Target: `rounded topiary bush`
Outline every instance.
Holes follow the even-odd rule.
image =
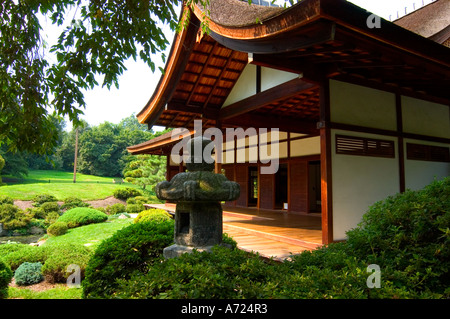
[[[0,299],[6,299],[8,295],[8,286],[13,276],[13,273],[11,269],[1,260],[0,261]]]
[[[134,188],[127,187],[125,188],[120,188],[114,191],[113,196],[118,199],[125,200],[126,200],[131,197],[141,196],[143,195],[142,192]]]
[[[66,233],[68,229],[68,226],[66,222],[62,222],[60,221],[54,223],[47,228],[47,234],[51,236],[58,236],[62,235]]]
[[[83,279],[85,270],[89,260],[93,253],[92,250],[80,243],[62,243],[50,246],[50,252],[42,268],[42,273],[47,281],[51,283],[64,283],[70,275],[72,273],[67,272],[68,266],[73,264],[78,266],[80,270],[81,279]]]
[[[77,207],[66,211],[63,215],[58,218],[57,222],[66,222],[69,228],[72,228],[80,226],[95,223],[105,222],[109,218],[106,214],[99,211],[95,209],[82,207]]]
[[[174,224],[173,220],[160,222],[144,222],[130,225],[118,231],[111,237],[103,241],[96,250],[94,254],[89,261],[86,271],[86,276],[82,283],[84,298],[112,298],[117,288],[116,279],[128,279],[135,271],[145,271],[153,264],[162,260],[162,255],[163,249],[173,243],[173,236]]]
[[[164,221],[172,219],[172,217],[169,213],[164,210],[160,209],[151,209],[140,212],[134,220],[135,223],[151,221],[155,220],[158,221]]]
[[[42,264],[39,262],[36,263],[24,262],[16,269],[14,277],[17,285],[22,286],[35,284],[41,282],[44,278],[42,274]]]

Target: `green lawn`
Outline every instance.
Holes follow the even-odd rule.
[[[113,177],[101,177],[77,173],[76,183],[73,183],[73,173],[67,172],[48,170],[30,170],[29,174],[24,180],[20,180],[15,183],[8,183],[0,187],[0,195],[6,195],[17,200],[31,200],[35,195],[44,194],[49,194],[54,196],[60,200],[73,196],[77,197],[83,200],[89,200],[102,199],[113,195],[114,190],[121,187],[130,187],[139,188],[131,183],[117,184],[113,183]]]
[[[118,230],[132,223],[132,219],[117,219],[101,223],[97,223],[69,229],[67,233],[61,236],[48,237],[44,245],[57,245],[61,243],[77,243],[85,245],[95,250],[95,249],[101,241],[109,237],[113,234]]]

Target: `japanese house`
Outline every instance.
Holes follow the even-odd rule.
[[[257,149],[265,146],[247,136],[242,144],[237,140],[223,142],[223,151],[232,150],[236,153],[232,161],[224,161],[216,167],[241,185],[241,197],[228,206],[286,210],[288,214],[320,212],[322,221],[322,240],[324,244],[345,239],[345,232],[358,224],[367,208],[377,201],[407,189],[419,189],[433,181],[448,176],[450,171],[450,22],[450,1],[438,0],[394,22],[387,21],[345,0],[304,0],[288,8],[267,7],[236,0],[211,0],[210,15],[207,19],[210,33],[202,33],[201,23],[205,10],[194,5],[188,26],[175,36],[165,71],[149,101],[137,116],[140,123],[176,128],[183,127],[193,131],[194,120],[202,120],[203,128],[279,128],[279,170],[274,174],[261,174],[262,159]],[[169,155],[175,142],[169,133],[147,142],[128,147],[130,154],[148,154]],[[167,179],[182,170],[181,166],[173,163],[168,156]],[[271,143],[270,134],[266,146]]]

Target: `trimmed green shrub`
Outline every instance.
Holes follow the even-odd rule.
[[[14,200],[11,198],[5,195],[0,195],[0,205],[3,204],[9,204],[13,205],[14,204]]]
[[[81,199],[74,197],[69,197],[65,199],[63,205],[61,205],[61,210],[66,210],[71,209],[77,207],[88,207],[92,206],[88,203],[83,202]]]
[[[145,204],[150,200],[147,197],[143,196],[137,196],[135,197],[131,197],[126,200],[127,205],[132,204]]]
[[[86,276],[82,283],[83,291],[83,298],[111,298],[115,294],[117,286],[116,281],[119,279],[128,279],[135,271],[145,272],[153,265],[160,262],[163,259],[162,254],[163,249],[173,243],[173,236],[174,222],[171,220],[162,222],[148,222],[133,224],[118,231],[111,237],[105,240],[100,244],[91,258],[86,269]]]
[[[48,225],[50,225],[54,223],[59,219],[60,215],[59,213],[55,212],[51,212],[47,214],[45,218],[45,223]]]
[[[57,200],[55,196],[47,194],[40,194],[42,195],[37,195],[32,198],[33,204],[33,206],[38,207],[40,207],[43,203],[48,202],[57,202]]]
[[[43,265],[39,262],[35,263],[23,262],[16,270],[14,276],[16,284],[20,286],[32,285],[41,282],[44,278],[41,270]]]
[[[39,208],[43,211],[45,215],[51,212],[59,212],[60,207],[59,206],[57,202],[44,202],[46,203],[42,203]]]
[[[126,200],[131,197],[141,196],[143,195],[142,192],[134,188],[127,187],[125,188],[120,188],[114,191],[113,196],[118,199],[125,200]]]
[[[172,217],[169,213],[162,209],[151,209],[140,212],[134,220],[134,223],[145,222],[154,220],[159,221],[163,221],[172,219]]]
[[[42,272],[46,280],[51,283],[65,283],[70,273],[66,272],[68,265],[75,264],[80,267],[81,275],[81,279],[83,279],[87,264],[93,253],[91,249],[81,244],[69,243],[63,243],[65,244],[53,245],[49,248],[51,252],[48,256],[42,268]]]
[[[51,252],[47,246],[34,246],[24,245],[16,247],[17,248],[6,255],[2,257],[4,262],[14,271],[24,262],[32,262],[30,263],[39,262],[44,263],[47,258]]]
[[[59,221],[54,223],[47,228],[47,234],[51,236],[58,236],[62,235],[66,233],[68,229],[67,223]]]
[[[278,264],[271,261],[264,261],[255,254],[215,246],[212,254],[195,252],[154,264],[145,271],[136,271],[128,277],[121,277],[117,280],[112,298],[225,298],[229,299],[250,298],[291,298],[326,299],[337,298],[349,299],[372,298],[407,299],[416,298],[450,298],[450,290],[448,284],[450,280],[448,263],[450,255],[450,178],[435,182],[421,191],[410,191],[390,197],[372,206],[364,216],[361,224],[347,233],[348,241],[328,245],[312,251],[307,251],[292,257],[292,260]],[[372,264],[379,265],[381,273],[381,287],[372,289],[366,285],[370,274],[367,267]]]
[[[8,295],[8,286],[11,281],[13,277],[13,273],[11,269],[1,260],[0,261],[0,299],[6,299]],[[3,246],[5,245],[0,245],[0,247]]]
[[[2,223],[5,229],[11,230],[27,226],[31,219],[31,215],[27,215],[24,211],[20,210],[17,206],[9,204],[2,204],[0,207],[0,223]]]
[[[126,212],[126,208],[124,204],[118,203],[111,205],[106,208],[106,212],[111,215],[120,214],[118,213]]]
[[[128,204],[126,207],[126,209],[127,213],[132,214],[136,213],[137,214],[147,209],[145,207],[143,204]]]
[[[72,228],[93,223],[98,223],[106,221],[109,217],[107,215],[97,210],[90,208],[81,207],[77,207],[66,211],[63,215],[58,218],[57,222],[66,222],[69,228]]]
[[[129,279],[121,279],[117,282],[119,286],[115,297],[128,299],[135,298],[141,299],[150,298],[185,299],[257,299],[269,297],[277,286],[280,273],[279,265],[274,262],[265,261],[256,254],[246,252],[236,249],[230,249],[216,245],[211,253],[195,251],[189,254],[184,254],[177,258],[168,259],[161,263],[153,265],[146,274],[136,273]]]

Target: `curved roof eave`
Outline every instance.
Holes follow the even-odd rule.
[[[142,124],[148,123],[151,127],[163,110],[165,105],[170,98],[177,83],[181,76],[189,57],[190,52],[196,39],[197,32],[200,25],[199,21],[196,17],[191,15],[190,21],[187,27],[183,28],[181,32],[176,34],[169,54],[169,58],[166,64],[165,69],[152,96],[142,110],[137,115],[138,121]],[[180,16],[181,18],[185,10],[190,10],[185,7]]]

